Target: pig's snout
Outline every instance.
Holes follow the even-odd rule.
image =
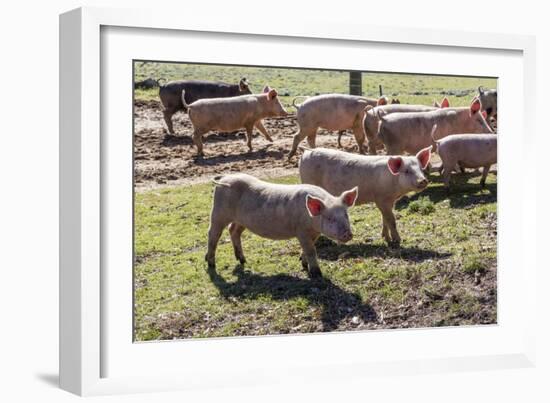
[[[345,230],[340,238],[340,240],[343,244],[344,243],[351,241],[353,237],[351,230]]]
[[[425,189],[428,185],[429,181],[425,178],[424,178],[417,181],[417,187],[420,189]]]

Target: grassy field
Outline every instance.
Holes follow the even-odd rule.
[[[183,187],[162,189],[136,194],[135,210],[136,246],[135,283],[135,338],[139,341],[177,338],[275,334],[346,330],[479,324],[496,323],[496,176],[490,173],[486,190],[480,190],[478,174],[467,174],[456,178],[453,192],[449,195],[445,192],[437,174],[432,174],[430,187],[420,194],[399,202],[397,206],[398,226],[404,244],[398,249],[388,248],[381,238],[381,216],[373,205],[356,206],[350,212],[355,239],[348,245],[340,245],[321,237],[317,245],[324,280],[310,280],[302,269],[299,260],[300,248],[297,240],[275,241],[260,238],[246,231],[243,235],[243,246],[247,262],[243,267],[235,261],[227,230],[223,235],[217,252],[217,270],[209,270],[204,260],[213,188],[211,183]],[[298,182],[296,176],[273,180],[288,183]]]
[[[135,62],[135,80],[138,81],[150,77],[157,79],[162,77],[168,80],[195,79],[221,81],[236,83],[244,76],[248,78],[253,92],[260,92],[266,83],[280,92],[283,104],[290,105],[294,97],[300,95],[313,95],[321,93],[349,93],[349,73],[341,71],[331,71],[273,68],[206,65],[188,64]],[[469,104],[473,96],[477,94],[477,88],[481,85],[487,88],[496,88],[497,80],[485,78],[373,73],[363,73],[363,95],[377,97],[379,93],[378,85],[382,85],[386,95],[399,98],[402,103],[424,104],[431,105],[435,99],[439,101],[446,95],[453,106],[464,106]],[[149,90],[135,90],[136,99],[158,99],[158,88]]]

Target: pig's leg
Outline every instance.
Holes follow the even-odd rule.
[[[208,246],[207,253],[205,259],[208,263],[208,267],[215,267],[215,254],[218,242],[224,229],[228,223],[221,220],[215,218],[215,214],[213,211],[210,227],[208,233]]]
[[[342,130],[338,131],[338,138],[337,142],[338,144],[338,148],[343,148],[342,144],[341,143],[341,137],[345,134],[345,130]]]
[[[250,127],[246,127],[246,137],[247,145],[250,153],[252,150],[252,142],[253,130],[253,126],[248,126]]]
[[[259,121],[255,123],[255,127],[260,131],[269,142],[273,142],[273,140],[263,125],[264,124],[260,121]]]
[[[385,230],[383,227],[383,235],[386,241],[389,243],[387,235],[388,229],[391,235],[391,242],[398,244],[402,241],[397,230],[395,217],[393,211],[393,203],[386,201],[381,201],[376,203],[382,214],[386,226]]]
[[[301,128],[300,126],[298,133],[294,135],[292,148],[288,156],[288,159],[292,158],[295,154],[300,143],[303,140],[307,137],[309,138],[313,131],[313,135],[315,136],[316,128],[314,130]]]
[[[165,109],[163,112],[165,122],[168,129],[168,132],[172,135],[174,135],[173,123],[172,122],[172,117],[175,112],[171,109]]]
[[[449,191],[450,182],[450,178],[453,167],[447,164],[443,164],[443,173],[442,171],[443,177],[443,181],[445,186]]]
[[[316,128],[310,132],[307,136],[307,138],[308,146],[311,148],[315,148],[316,146],[316,136],[318,128]]]
[[[486,183],[486,179],[490,169],[490,165],[487,165],[483,167],[482,177],[480,183],[482,188],[484,188]]]
[[[353,128],[353,133],[359,148],[359,153],[361,154],[365,154],[364,148],[365,136],[363,129],[359,126],[357,126]],[[376,153],[376,148],[375,150],[375,155]]]
[[[202,140],[203,134],[204,134],[208,131],[199,128],[195,128],[193,134],[193,141],[194,143],[197,148],[197,154],[198,156],[202,156],[204,155],[203,150],[203,145]]]
[[[391,238],[390,238],[388,226],[385,219],[383,215],[382,216],[382,236],[388,244],[391,243]]]
[[[241,241],[241,236],[246,227],[233,222],[230,224],[229,229],[230,234],[232,243],[233,244],[234,252],[236,259],[243,265],[246,261],[243,253]]]
[[[303,251],[302,265],[305,267],[303,260],[307,261],[309,273],[310,278],[317,278],[322,277],[317,258],[317,255],[314,243],[316,238],[311,238],[311,236],[305,234],[303,235],[299,235],[298,238]]]

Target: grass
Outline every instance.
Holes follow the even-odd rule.
[[[138,341],[162,339],[278,334],[342,330],[496,323],[496,184],[494,175],[489,175],[486,190],[480,190],[478,175],[456,176],[452,194],[447,194],[437,174],[433,174],[428,188],[420,194],[405,198],[396,204],[399,231],[403,239],[402,248],[388,248],[381,239],[381,215],[371,204],[354,207],[350,212],[355,239],[347,245],[339,245],[322,236],[316,244],[324,280],[310,280],[299,263],[300,248],[296,240],[274,241],[258,237],[247,231],[243,234],[243,246],[247,262],[243,267],[236,263],[227,231],[223,235],[218,248],[216,270],[209,270],[204,259],[212,196],[211,183],[175,188],[168,188],[135,194],[135,336]],[[296,176],[272,180],[277,182],[296,183]]]
[[[433,202],[427,196],[423,196],[413,201],[409,204],[408,208],[411,213],[419,213],[422,215],[429,215],[435,211],[435,206]]]
[[[168,80],[195,79],[222,81],[236,84],[243,76],[247,77],[253,92],[260,92],[265,84],[277,89],[281,95],[282,103],[289,107],[293,98],[299,95],[309,96],[321,93],[349,93],[349,72],[261,67],[251,67],[147,62],[135,62],[135,77],[136,81],[151,77],[157,79],[162,77]],[[431,105],[435,99],[439,101],[445,96],[449,97],[452,106],[466,106],[477,93],[477,88],[481,85],[487,88],[496,88],[497,80],[488,78],[422,75],[364,72],[363,77],[363,96],[377,97],[379,93],[378,85],[382,85],[386,95],[399,98],[402,103],[424,104]],[[135,91],[136,98],[145,100],[158,99],[158,89],[143,90],[139,89]]]

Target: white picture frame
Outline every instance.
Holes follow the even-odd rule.
[[[319,43],[319,46],[350,47],[370,46],[376,52],[392,46],[405,52],[445,52],[449,59],[462,57],[458,52],[471,52],[481,58],[490,53],[495,57],[511,54],[510,73],[505,72],[506,66],[491,67],[487,59],[477,70],[482,76],[498,67],[507,76],[499,98],[499,154],[505,155],[513,143],[520,159],[527,159],[527,149],[536,142],[533,119],[525,119],[529,102],[519,102],[524,108],[512,110],[509,98],[520,94],[522,101],[535,98],[535,40],[529,36],[372,27],[355,24],[329,26],[309,20],[293,29],[251,21],[245,28],[237,22],[211,16],[207,19],[180,19],[177,15],[146,10],[123,10],[96,8],[80,8],[60,16],[60,384],[62,388],[80,395],[90,395],[261,384],[343,380],[376,374],[402,374],[526,367],[534,365],[536,253],[526,253],[534,244],[536,172],[519,180],[528,193],[505,185],[519,178],[505,161],[499,160],[499,246],[517,239],[524,239],[513,253],[499,248],[499,271],[504,268],[503,279],[499,279],[499,325],[481,328],[429,329],[250,338],[133,344],[122,329],[130,318],[121,319],[110,295],[117,284],[123,284],[124,277],[116,278],[105,272],[113,248],[105,240],[104,228],[116,221],[109,203],[118,196],[112,194],[128,174],[125,163],[113,165],[111,150],[121,150],[127,144],[105,135],[113,124],[120,124],[123,130],[130,130],[124,117],[110,122],[112,111],[104,111],[104,96],[108,93],[108,100],[125,99],[131,90],[131,77],[122,83],[102,76],[106,57],[145,59],[151,44],[143,46],[142,54],[132,54],[133,46],[119,47],[141,31],[144,41],[152,34],[164,41],[178,41],[178,34],[193,33],[195,40],[219,40],[223,36],[251,40],[246,46],[275,46],[279,43]],[[399,58],[388,53],[386,63],[393,60],[396,71],[409,71]],[[511,307],[511,286],[524,296],[519,306]],[[245,358],[237,365],[223,366],[218,357],[235,359],[243,354]],[[442,60],[422,69],[427,73],[439,72],[446,62]],[[437,347],[445,338],[458,341],[453,350]],[[330,346],[328,354],[320,359],[314,352],[321,345]],[[374,348],[358,355],[355,347],[380,345],[378,356]],[[501,212],[517,211],[516,217],[501,223]],[[501,224],[510,229],[519,224],[522,237],[502,230]],[[138,363],[148,368],[155,359],[157,374],[140,370]],[[119,230],[128,234],[126,215],[122,214]],[[446,67],[444,72],[458,74],[466,68],[459,64],[453,69]],[[157,60],[174,60],[160,48]],[[120,72],[111,69],[114,78],[132,66],[120,65]],[[129,362],[112,370],[106,362]],[[280,351],[292,351],[292,356],[282,361]],[[344,67],[337,60],[332,66],[313,64],[314,67]],[[264,355],[265,369],[253,358]],[[225,55],[245,64],[250,64],[240,56]],[[410,345],[417,345],[417,354],[410,354]],[[516,139],[512,141],[508,132],[516,131]],[[114,35],[106,43],[105,33]],[[120,310],[120,315],[128,310],[125,304]],[[434,346],[431,352],[426,349],[427,344]],[[129,258],[127,253],[116,258]]]

